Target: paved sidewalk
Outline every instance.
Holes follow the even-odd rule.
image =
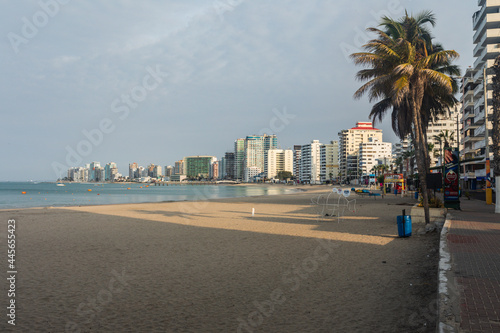
[[[451,217],[447,239],[447,243],[451,257],[453,282],[458,290],[457,296],[453,301],[459,313],[459,332],[500,332],[500,214],[494,214],[494,205],[487,206],[483,201],[473,200],[461,200],[462,211],[449,210]]]

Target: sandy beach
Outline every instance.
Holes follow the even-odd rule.
[[[437,232],[405,238],[397,238],[396,216],[405,208],[408,213],[415,200],[390,196],[384,198],[356,197],[356,211],[346,210],[344,218],[328,217],[318,218],[317,207],[311,205],[311,199],[332,188],[303,186],[306,191],[294,194],[200,201],[12,210],[0,211],[2,251],[7,252],[7,220],[16,220],[16,326],[9,325],[5,315],[0,325],[1,331],[36,332],[435,332],[438,246]],[[8,284],[3,283],[2,307],[6,312]],[[3,259],[2,266],[7,267],[7,259]]]

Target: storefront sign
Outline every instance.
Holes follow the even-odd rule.
[[[444,191],[444,200],[449,202],[450,201],[459,201],[459,191],[458,160],[458,156],[456,156],[456,151],[452,153],[451,149],[447,150],[444,155],[450,157],[444,160],[449,163],[445,163]]]

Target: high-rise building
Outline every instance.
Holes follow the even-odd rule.
[[[169,165],[170,166],[165,166],[164,171],[164,173],[166,177],[170,177],[174,174],[173,169],[173,167]]]
[[[209,178],[215,180],[219,179],[219,169],[220,161],[215,161],[211,164]]]
[[[257,167],[262,172],[266,173],[267,167],[267,153],[269,149],[276,149],[278,144],[276,135],[270,135],[265,134],[261,135],[254,135],[248,136],[244,139],[240,138],[235,141],[234,152],[234,178],[239,180],[248,178],[248,173],[244,173],[246,168],[253,168],[251,173],[254,174]]]
[[[89,170],[88,168],[78,167],[73,167],[68,170],[68,178],[73,181],[76,182],[87,182],[88,180]]]
[[[93,181],[98,182],[102,182],[106,179],[104,179],[105,175],[105,170],[104,168],[95,166],[93,170],[94,172],[94,179]]]
[[[184,161],[185,160],[180,160],[175,162],[174,170],[174,174],[178,175],[185,174]]]
[[[338,141],[330,141],[329,145],[328,143],[320,146],[320,161],[321,169],[320,176],[321,182],[330,181],[337,179],[339,170],[339,163],[338,159],[339,147]]]
[[[153,169],[152,177],[157,179],[162,177],[163,173],[162,172],[162,167],[159,165],[155,165]]]
[[[266,177],[269,179],[275,179],[280,171],[287,171],[293,174],[293,150],[274,149],[270,149],[267,153],[267,168]]]
[[[256,167],[263,171],[264,169],[264,136],[247,136],[245,142],[245,168]]]
[[[113,181],[114,179],[114,177],[113,177],[117,172],[117,167],[116,163],[112,162],[105,164],[105,171],[104,180],[107,181]],[[114,171],[112,170],[115,169]]]
[[[278,143],[277,136],[273,134],[274,135],[270,135],[264,134],[263,137],[264,142],[263,143],[263,153],[264,165],[263,169],[266,174],[268,172],[267,167],[268,169],[267,161],[268,163],[267,155],[268,157],[268,151],[271,149],[277,149],[278,145]]]
[[[138,164],[134,162],[135,163],[129,164],[129,179],[132,180],[141,177],[138,174]]]
[[[393,144],[392,149],[393,157],[396,158],[402,156],[403,153],[410,150],[411,148],[411,140],[409,136],[408,137],[402,140],[400,140],[400,142]]]
[[[301,146],[301,161],[299,178],[301,183],[317,184],[321,182],[320,176],[321,172],[321,167],[320,148],[322,144],[318,140],[314,140],[309,144]]]
[[[211,167],[214,162],[217,161],[217,158],[213,156],[189,156],[184,158],[185,167],[186,173],[187,178],[208,178],[210,174]]]
[[[161,166],[153,164],[150,164],[146,169],[147,175],[148,177],[155,178],[161,178],[162,174],[163,175]]]
[[[496,59],[500,54],[500,13],[500,0],[479,0],[477,5],[481,7],[473,16],[473,44],[475,44],[473,55],[476,59],[471,69],[467,70],[462,83],[463,123],[464,147],[462,152],[463,168],[461,173],[465,182],[464,188],[473,189],[484,185],[486,180],[486,158],[491,159],[493,151],[491,147],[492,143],[493,97],[492,77],[494,73],[492,68]],[[489,146],[489,156],[486,156],[486,146]],[[479,159],[474,161],[466,161],[474,158]],[[485,106],[485,98],[487,102],[487,110]],[[486,78],[483,72],[486,71]],[[485,80],[486,82],[486,93],[485,90]]]
[[[347,130],[343,130],[338,133],[339,137],[339,165],[340,181],[348,181],[352,179],[358,179],[360,175],[359,160],[359,148],[361,143],[369,142],[369,138],[374,138],[382,142],[382,130],[373,127],[372,122],[357,122],[355,127]]]
[[[148,177],[148,169],[143,167],[144,166],[139,166],[137,170],[137,175],[139,175],[135,178],[139,178]]]
[[[238,180],[243,180],[244,178],[245,160],[245,139],[241,138],[240,138],[235,141],[234,146],[234,178]]]
[[[294,145],[293,150],[293,175],[298,177],[300,175],[300,171],[301,153],[301,145]]]
[[[483,123],[480,121],[476,123],[475,104],[480,100],[476,100],[474,96],[475,90],[479,83],[474,81],[475,70],[469,67],[466,71],[462,84],[461,90],[463,94],[461,100],[462,104],[461,133],[461,143],[463,143],[463,148],[460,153],[461,159],[466,161],[473,159],[480,153],[480,148],[477,147],[484,145],[484,136],[476,136],[476,131]],[[461,173],[462,178],[468,178],[475,179],[474,170],[476,163],[465,162],[467,163],[464,167],[468,175]]]
[[[233,152],[226,152],[224,158],[224,175],[221,176],[225,179],[235,179],[235,172],[234,174],[235,168],[235,153]]]
[[[97,171],[100,167],[100,162],[94,162],[90,163],[90,170],[89,181],[100,181],[100,176],[99,178],[96,174],[96,169]]]

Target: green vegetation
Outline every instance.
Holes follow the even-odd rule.
[[[277,178],[280,180],[284,180],[293,178],[292,177],[292,173],[288,171],[279,171],[277,175]]]

